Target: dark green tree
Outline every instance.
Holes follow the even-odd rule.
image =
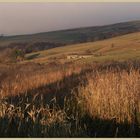
[[[23,50],[21,49],[19,49],[15,48],[14,50],[13,48],[12,56],[15,61],[19,61],[24,59],[25,58],[25,54]]]

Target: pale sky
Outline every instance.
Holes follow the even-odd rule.
[[[135,20],[140,20],[140,3],[12,3],[0,3],[0,34],[10,35],[21,34],[30,34],[34,33],[50,31],[62,29],[66,29],[79,27],[83,27],[101,25],[111,24],[114,23]]]

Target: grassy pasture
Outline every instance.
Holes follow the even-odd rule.
[[[30,61],[32,61],[41,63],[41,62],[45,63],[46,61],[47,63],[49,59],[57,58],[55,59],[59,60],[59,57],[66,56],[72,53],[83,54],[81,53],[87,54],[85,53],[89,52],[94,55],[93,56],[93,57],[82,60],[80,61],[88,61],[86,62],[95,61],[99,61],[99,62],[111,60],[116,60],[121,61],[131,59],[139,59],[140,57],[140,33],[134,33],[130,34],[113,38],[104,40],[102,41],[91,42],[87,43],[83,43],[75,45],[71,45],[57,48],[50,49],[45,51],[41,51],[36,53],[27,54],[26,57],[28,58],[37,54],[39,55],[35,58]],[[66,61],[68,60],[64,58]]]

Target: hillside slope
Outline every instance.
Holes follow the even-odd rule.
[[[31,53],[27,55],[26,56],[27,59],[30,59],[30,61],[45,63],[51,60],[55,60],[74,61],[97,61],[116,60],[136,59],[139,59],[140,57],[140,32],[136,33],[133,33],[121,36],[108,39],[101,41],[92,42],[86,43],[82,43],[74,45],[70,45],[62,47],[56,48],[51,49],[34,53]],[[73,58],[69,59],[68,56],[73,56],[75,55],[80,56],[84,56],[88,55],[89,57],[83,59],[79,57],[80,58]]]
[[[3,47],[7,46],[12,47],[19,46],[17,47],[28,48],[35,48],[38,50],[42,50],[55,47],[59,47],[63,45],[73,44],[80,43],[89,42],[94,41],[101,40],[117,36],[140,31],[140,21],[130,21],[132,22],[127,22],[114,24],[110,25],[102,26],[90,27],[73,29],[57,31],[41,33],[29,35],[8,36],[2,37],[0,39],[0,46]]]

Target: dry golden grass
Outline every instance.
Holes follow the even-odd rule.
[[[94,118],[98,118],[106,120],[113,120],[113,119],[119,123],[129,122],[130,123],[134,123],[138,116],[135,114],[140,111],[140,100],[139,102],[140,96],[140,91],[139,93],[140,87],[140,75],[139,71],[132,70],[130,73],[124,71],[116,73],[112,72],[100,73],[97,72],[96,76],[91,74],[87,76],[88,84],[84,87],[80,87],[79,92],[83,94],[80,94],[84,100],[83,101],[86,107],[88,113]]]
[[[140,118],[140,101],[139,103],[140,95],[140,82],[139,63],[116,63],[114,62],[109,64],[89,65],[88,66],[84,65],[79,66],[77,65],[73,65],[50,67],[33,68],[33,66],[25,70],[23,65],[23,70],[18,67],[7,72],[7,77],[1,80],[1,87],[0,91],[1,95],[0,102],[0,136],[3,137],[120,137],[133,136],[137,137],[140,136],[139,132]],[[50,95],[55,95],[51,97]]]
[[[26,93],[29,90],[36,89],[40,87],[40,86],[44,86],[57,82],[58,84],[61,79],[62,81],[64,77],[68,77],[75,73],[79,74],[82,68],[82,67],[71,66],[67,68],[66,67],[62,67],[57,69],[56,70],[52,68],[48,70],[43,70],[41,69],[37,71],[28,73],[28,71],[24,72],[18,72],[18,69],[14,70],[17,71],[13,76],[11,75],[8,76],[8,78],[4,79],[3,80],[1,83],[1,89],[0,91],[1,97],[10,96],[14,96],[18,94]]]

